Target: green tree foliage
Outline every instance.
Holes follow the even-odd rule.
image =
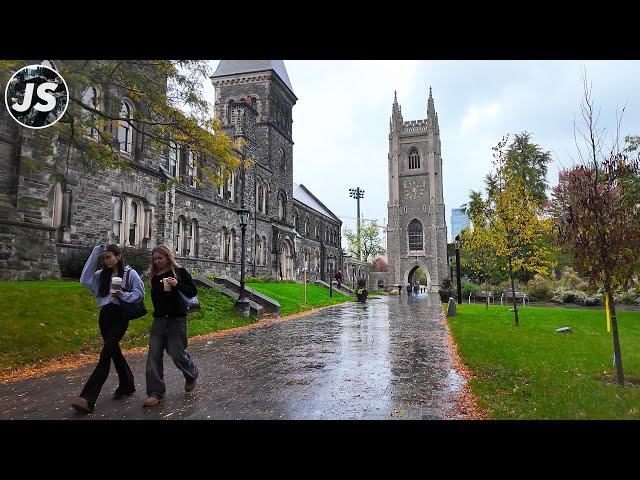
[[[377,257],[386,253],[386,250],[383,248],[380,230],[375,221],[368,223],[364,222],[361,226],[360,245],[360,250],[362,254],[362,259],[367,262],[373,262]],[[345,229],[345,233],[348,243],[348,248],[349,254],[357,258],[358,256],[358,238],[357,233],[349,229]]]
[[[146,157],[154,150],[156,156],[164,156],[170,141],[174,141],[196,153],[195,162],[200,174],[196,182],[221,184],[226,176],[240,165],[235,153],[241,145],[236,144],[227,136],[221,133],[219,121],[214,119],[213,107],[204,97],[202,87],[212,73],[207,61],[181,60],[177,61],[161,60],[54,60],[57,71],[63,76],[69,88],[70,101],[66,113],[57,124],[37,132],[24,132],[27,149],[23,152],[26,165],[32,168],[43,168],[46,161],[51,161],[62,179],[70,167],[80,167],[92,172],[129,168],[133,157],[143,154],[133,150],[128,157],[119,151],[118,126],[123,125],[142,135]],[[0,65],[0,88],[4,87],[13,73],[31,62],[23,60],[1,60]],[[130,119],[123,112],[122,102],[126,97],[134,106]],[[97,95],[93,95],[91,88],[96,88]]]
[[[481,226],[474,228],[473,231],[465,229],[460,233],[461,247],[461,266],[470,278],[479,284],[483,284],[485,293],[487,294],[487,309],[488,307],[488,294],[490,290],[490,283],[499,278],[501,267],[501,259],[496,255],[495,242],[492,237],[492,229]]]

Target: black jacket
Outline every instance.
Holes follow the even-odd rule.
[[[185,268],[181,267],[175,270],[178,282],[176,287],[172,287],[171,291],[167,292],[163,289],[162,278],[173,277],[173,272],[169,271],[159,275],[155,275],[152,279],[151,295],[154,308],[153,317],[174,316],[185,316],[187,313],[187,309],[179,299],[178,290],[186,296],[190,298],[197,294],[197,289],[191,276]]]

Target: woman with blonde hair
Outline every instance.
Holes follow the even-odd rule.
[[[152,407],[163,401],[166,390],[163,373],[163,355],[164,349],[170,355],[176,367],[182,371],[186,381],[184,388],[187,393],[195,388],[198,369],[186,350],[187,346],[187,307],[181,300],[179,292],[190,298],[194,297],[198,292],[191,276],[186,269],[177,264],[169,247],[162,245],[152,249],[152,262],[149,274],[149,279],[154,310],[153,315],[153,322],[151,327],[146,372],[147,397],[143,403],[143,407]]]

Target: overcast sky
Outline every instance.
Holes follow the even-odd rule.
[[[483,178],[491,169],[492,149],[503,135],[530,131],[534,142],[552,153],[553,161],[548,178],[551,185],[556,184],[558,168],[571,165],[576,155],[572,122],[579,119],[582,92],[581,68],[585,68],[593,88],[592,93],[600,112],[599,124],[610,136],[615,131],[616,111],[626,104],[621,134],[640,134],[640,61],[284,61],[298,103],[293,107],[294,181],[305,185],[351,228],[355,225],[356,202],[348,196],[348,188],[359,186],[365,190],[365,198],[361,201],[362,217],[385,222],[388,191],[387,166],[389,121],[395,89],[405,121],[426,118],[428,92],[431,85],[440,127],[447,228],[451,229],[451,210],[468,201],[469,190],[483,188]],[[208,97],[213,99],[213,86],[206,89]],[[215,69],[218,60],[210,62]]]

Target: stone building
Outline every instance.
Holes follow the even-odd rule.
[[[416,269],[421,267],[425,270],[430,291],[437,291],[441,281],[449,276],[447,265],[447,232],[443,194],[442,163],[439,125],[430,88],[427,107],[427,118],[423,120],[404,121],[396,96],[393,103],[390,124],[388,164],[389,168],[389,185],[387,243],[388,268],[387,273],[387,285],[405,285]]]
[[[292,108],[296,101],[283,61],[221,61],[211,80],[215,87],[215,111],[224,132],[235,138],[241,137],[247,142],[237,154],[254,159],[251,167],[234,172],[221,187],[197,185],[198,163],[216,161],[212,159],[195,159],[193,153],[175,143],[164,151],[157,151],[147,146],[143,135],[125,126],[116,126],[119,152],[132,166],[129,172],[110,171],[93,174],[82,171],[65,172],[64,181],[59,182],[50,161],[42,171],[31,171],[22,159],[29,148],[29,139],[38,132],[21,128],[0,108],[0,279],[38,279],[77,274],[91,247],[104,238],[143,253],[160,244],[172,245],[180,264],[205,274],[223,274],[238,277],[240,273],[240,230],[236,211],[244,205],[251,213],[246,233],[246,275],[298,279],[305,253],[309,255],[319,277],[336,267],[336,261],[340,261],[340,220],[302,185],[293,187]],[[121,97],[121,111],[131,115],[139,106],[129,98]],[[312,226],[306,232],[295,229],[298,217]],[[84,93],[99,100],[99,86]],[[163,191],[156,186],[163,183],[168,187]],[[171,182],[179,176],[183,181]]]

